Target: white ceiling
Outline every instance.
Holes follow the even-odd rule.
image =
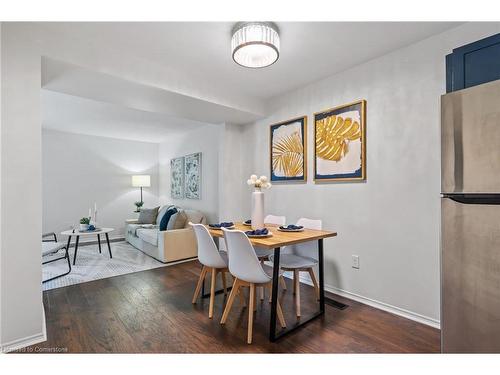
[[[145,59],[164,65],[217,87],[224,87],[228,95],[246,95],[254,98],[267,99],[336,73],[459,25],[461,23],[443,22],[278,22],[281,38],[281,54],[277,63],[267,68],[255,70],[243,68],[232,62],[230,51],[230,32],[235,22],[211,22],[113,23],[47,23],[43,25],[58,33],[65,33],[88,43],[100,45],[104,48],[125,51]]]
[[[334,74],[459,25],[461,23],[439,22],[358,22],[278,22],[281,38],[281,54],[277,63],[267,68],[257,70],[240,67],[232,61],[230,51],[230,33],[234,22],[158,23],[43,23],[39,26],[56,33],[62,33],[78,43],[126,57],[135,58],[168,68],[176,80],[189,79],[194,95],[181,93],[128,80],[45,57],[43,61],[42,83],[43,127],[77,133],[154,142],[160,142],[170,135],[195,128],[207,123],[248,123],[264,116],[269,99]],[[230,103],[229,98],[237,98],[242,106],[227,105],[196,95],[196,87],[202,86],[217,94],[222,103]],[[254,104],[245,109],[245,102]]]
[[[173,117],[162,114],[132,109],[123,106],[106,103],[46,90],[41,90],[42,110],[42,128],[80,134],[91,135],[139,141],[160,143],[177,134],[196,129],[207,124]]]
[[[206,123],[219,124],[226,122],[237,124],[247,124],[263,116],[257,114],[170,91],[87,69],[82,67],[45,57],[42,57],[42,88],[48,90],[100,101],[138,110],[168,115],[172,118],[193,120]]]

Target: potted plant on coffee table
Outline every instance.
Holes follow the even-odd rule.
[[[90,222],[90,218],[86,217],[84,217],[80,219],[80,225],[79,230],[82,231],[87,231],[89,227]]]

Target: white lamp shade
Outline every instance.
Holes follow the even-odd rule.
[[[149,187],[151,186],[150,181],[150,175],[133,175],[132,178],[132,186],[135,187]]]

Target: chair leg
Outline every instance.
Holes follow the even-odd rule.
[[[320,293],[318,283],[313,270],[314,269],[310,268],[309,267],[308,272],[313,283],[315,289],[317,301],[318,300],[320,299]]]
[[[221,319],[220,324],[225,324],[226,321],[229,313],[232,307],[236,294],[239,294],[241,298],[241,293],[239,293],[240,286],[239,285],[239,280],[235,278],[229,297]]]
[[[207,272],[207,267],[203,266],[197,283],[195,291],[193,296],[192,303],[195,304],[200,292],[201,288]]]
[[[255,284],[251,283],[253,284],[250,284],[250,291],[248,315],[248,328],[247,339],[247,343],[250,344],[252,343],[253,325],[254,308],[256,296],[255,293]]]
[[[283,290],[287,290],[286,282],[285,281],[284,276],[280,276],[279,278],[280,282],[281,285]]]
[[[282,328],[286,328],[286,324],[282,309],[280,304],[278,300],[277,307],[277,316],[279,321]]]
[[[294,270],[294,282],[295,296],[296,312],[296,316],[299,317],[301,316],[300,305],[300,283],[299,272],[298,270]]]
[[[215,289],[216,281],[217,269],[215,268],[211,268],[211,287],[210,294],[209,313],[209,319],[213,318],[214,303],[215,295]]]
[[[227,295],[227,286],[226,273],[225,271],[221,271],[222,282],[223,284],[224,295]]]

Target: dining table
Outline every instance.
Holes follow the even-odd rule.
[[[253,246],[271,250],[274,250],[272,281],[271,309],[269,329],[269,340],[273,342],[282,337],[292,332],[311,321],[318,318],[323,315],[325,311],[324,270],[323,239],[329,238],[337,236],[337,232],[322,230],[314,230],[305,228],[301,231],[294,232],[286,231],[279,231],[277,225],[266,224],[265,227],[273,234],[267,237],[248,237]],[[291,326],[277,332],[276,328],[278,295],[278,286],[280,266],[280,253],[283,247],[317,240],[319,284],[319,309],[315,312],[299,319]],[[221,238],[225,235],[222,230],[213,228],[207,225],[206,227],[213,238]],[[239,222],[234,224],[234,230],[239,230],[245,232],[252,229],[243,223]],[[332,306],[338,302],[332,300]]]

